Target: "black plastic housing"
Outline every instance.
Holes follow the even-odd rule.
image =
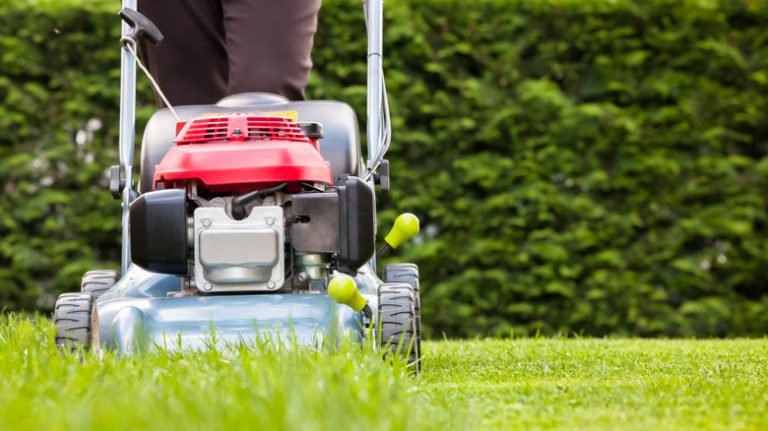
[[[307,220],[303,222],[294,222],[291,227],[291,240],[293,248],[298,252],[313,253],[333,253],[338,254],[340,250],[339,241],[339,199],[337,191],[318,193],[307,193],[294,195],[292,199],[292,208],[293,216]]]
[[[358,269],[373,256],[375,249],[375,236],[376,232],[374,192],[372,186],[358,177],[350,176],[338,187],[339,207],[339,242],[340,248],[338,256],[338,270],[352,275],[356,274]]]
[[[333,253],[337,254],[336,269],[342,272],[354,275],[360,267],[372,257],[375,250],[375,205],[373,187],[358,177],[349,176],[342,179],[335,191],[294,195],[292,201],[293,216],[299,219],[308,219],[303,222],[294,222],[291,228],[292,246],[296,251],[310,253]]]
[[[133,263],[149,271],[166,274],[187,275],[189,258],[187,228],[186,193],[184,189],[169,189],[145,193],[131,203],[130,210],[131,257]]]

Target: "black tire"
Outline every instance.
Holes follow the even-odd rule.
[[[382,350],[390,351],[407,359],[407,363],[412,369],[414,374],[418,374],[419,351],[416,347],[416,320],[414,291],[411,286],[405,283],[383,283],[379,289],[378,329]]]
[[[78,293],[67,293],[60,295],[56,302],[54,314],[54,323],[57,330],[55,339],[55,343],[58,347],[74,351],[80,346],[86,349],[90,348],[92,333],[92,316],[93,298],[91,294],[82,292]]]
[[[421,324],[420,301],[420,293],[419,270],[417,264],[407,263],[396,263],[394,264],[389,264],[384,267],[384,281],[387,283],[405,283],[411,286],[414,292],[415,302],[414,306],[415,316],[416,337],[415,346],[417,356],[421,358]],[[416,365],[419,372],[421,369],[421,360]]]
[[[117,282],[118,276],[118,271],[114,270],[92,270],[85,273],[81,282],[81,292],[92,294],[94,300],[98,299],[102,294],[108,290]]]

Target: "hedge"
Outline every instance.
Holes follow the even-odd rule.
[[[768,331],[768,216],[768,2],[741,0],[527,0],[461,2],[454,0],[412,0],[386,3],[385,63],[395,131],[391,152],[394,190],[380,200],[381,232],[400,211],[411,210],[422,218],[423,235],[389,260],[413,260],[421,267],[424,322],[430,334],[450,336],[571,333],[595,335],[680,336],[765,335]],[[0,300],[8,309],[46,309],[58,292],[76,289],[81,273],[90,268],[118,265],[119,205],[106,191],[106,167],[117,163],[118,27],[114,2],[9,0],[0,11],[0,175]],[[364,119],[365,93],[365,32],[358,3],[326,0],[322,11],[308,96],[348,101]],[[142,79],[139,125],[152,113],[153,95]]]

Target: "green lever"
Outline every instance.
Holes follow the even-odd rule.
[[[346,305],[356,311],[363,311],[366,315],[370,317],[371,311],[365,299],[360,293],[353,278],[346,275],[338,275],[331,280],[328,285],[328,292],[330,297],[338,303]]]
[[[392,228],[385,238],[385,245],[380,248],[376,253],[377,257],[380,257],[390,249],[396,249],[404,243],[418,235],[420,228],[419,220],[414,214],[408,213],[403,213],[397,217]]]
[[[405,242],[415,237],[420,232],[420,226],[419,219],[414,214],[408,213],[403,213],[397,217],[392,229],[385,238],[385,242],[393,249],[396,249]]]

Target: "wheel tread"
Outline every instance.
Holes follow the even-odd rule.
[[[85,273],[81,282],[81,292],[91,293],[95,300],[111,288],[117,281],[119,274],[117,270],[110,270],[100,269],[98,270],[92,270]]]
[[[421,323],[420,300],[419,270],[417,265],[412,263],[392,263],[384,266],[384,281],[388,283],[405,283],[411,286],[413,290],[415,298],[414,310],[416,315],[416,345],[417,355],[421,358]],[[420,360],[416,365],[419,371],[421,366]]]
[[[58,347],[65,349],[74,350],[79,346],[86,348],[90,347],[91,335],[91,320],[93,297],[91,293],[79,292],[81,293],[67,293],[60,295],[55,306],[54,317],[54,323],[56,330],[55,342]]]
[[[405,283],[384,283],[379,290],[379,325],[380,345],[385,348],[391,348],[396,355],[407,355],[407,363],[413,366],[414,373],[418,373],[418,362],[420,358],[416,337],[417,332],[416,323],[416,314],[414,306],[415,298],[415,293],[412,287]]]

